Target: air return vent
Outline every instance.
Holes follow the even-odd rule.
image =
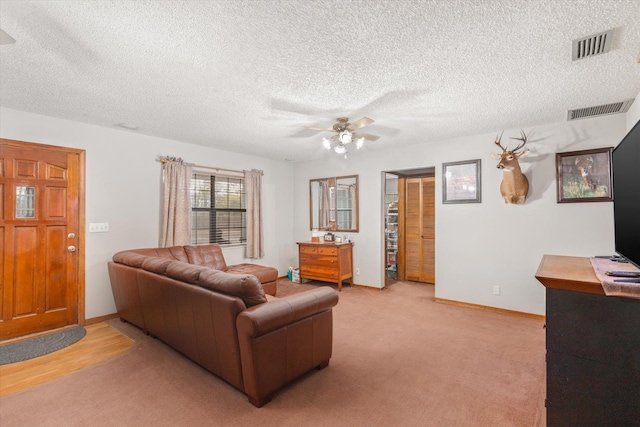
[[[608,30],[608,31],[578,39],[572,41],[572,60],[577,60],[609,52],[613,36],[613,30]]]
[[[567,119],[569,121],[614,114],[623,113],[627,112],[634,101],[634,99],[630,99],[624,101],[608,104],[597,106],[568,110]]]

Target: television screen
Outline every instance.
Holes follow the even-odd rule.
[[[612,156],[615,241],[615,251],[640,269],[640,122],[639,120],[631,130],[613,151]]]

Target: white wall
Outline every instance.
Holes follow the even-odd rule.
[[[275,266],[283,276],[289,265],[297,265],[297,241],[309,241],[309,179],[358,173],[360,181],[360,233],[346,233],[354,242],[354,264],[361,272],[355,283],[380,288],[384,284],[382,193],[382,171],[434,166],[436,170],[436,297],[540,314],[544,314],[544,288],[533,277],[543,254],[586,256],[613,253],[612,203],[557,204],[555,185],[555,152],[615,146],[640,117],[640,102],[635,102],[628,114],[570,122],[556,123],[525,130],[530,135],[529,146],[532,153],[521,161],[532,185],[526,205],[505,205],[499,195],[500,174],[491,155],[495,133],[435,142],[424,142],[396,150],[355,152],[346,160],[337,155],[328,160],[290,164],[158,138],[33,114],[4,108],[0,108],[0,137],[77,148],[86,150],[86,222],[110,222],[110,233],[86,233],[86,318],[113,313],[115,309],[105,264],[115,252],[125,249],[157,246],[159,222],[159,195],[160,165],[155,159],[160,155],[175,155],[191,162],[235,169],[257,168],[265,171],[263,182],[264,191],[266,256],[259,263]],[[442,162],[482,158],[482,204],[443,205],[440,180]],[[245,262],[242,248],[227,248],[224,254],[229,264]],[[501,296],[492,295],[493,284],[501,286]],[[505,130],[505,136],[519,135],[519,129]]]
[[[544,288],[534,276],[542,256],[546,254],[585,256],[614,253],[612,202],[558,204],[556,200],[555,153],[559,152],[615,146],[626,133],[626,115],[615,115],[599,118],[551,124],[525,130],[529,136],[528,146],[532,153],[520,162],[530,181],[530,193],[525,205],[508,205],[503,202],[498,189],[503,174],[496,169],[491,154],[494,150],[495,133],[435,142],[426,142],[394,150],[354,152],[347,161],[337,155],[329,161],[299,163],[295,165],[295,237],[297,241],[309,239],[308,179],[358,173],[360,188],[360,232],[350,234],[354,242],[354,267],[360,269],[361,274],[355,278],[355,283],[375,287],[383,287],[382,184],[381,171],[436,166],[436,297],[544,315]],[[478,158],[482,159],[482,204],[442,204],[441,163]],[[520,129],[505,130],[505,142],[509,136],[519,136]],[[501,286],[501,296],[493,296],[493,285]]]
[[[638,93],[633,104],[632,105],[626,115],[627,121],[627,131],[630,131],[640,119],[640,93]]]
[[[290,163],[276,161],[188,144],[176,141],[141,135],[136,133],[75,122],[8,109],[0,108],[0,134],[2,138],[34,142],[86,150],[86,231],[85,252],[86,319],[113,313],[115,309],[107,271],[107,262],[115,252],[126,249],[158,246],[161,164],[155,160],[161,155],[177,156],[194,163],[241,170],[254,168],[263,170],[263,200],[265,231],[265,258],[255,261],[244,260],[244,247],[224,248],[225,258],[228,264],[255,262],[276,267],[283,276],[291,264],[291,252],[293,214],[292,209],[293,167]],[[87,233],[90,222],[108,222],[111,230],[106,233]]]

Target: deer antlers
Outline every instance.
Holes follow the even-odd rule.
[[[522,136],[521,138],[511,137],[511,139],[514,139],[522,141],[522,143],[517,146],[513,151],[512,149],[513,152],[517,151],[525,146],[527,142],[527,137],[523,130],[521,130],[521,134]]]
[[[525,146],[527,141],[527,137],[523,130],[521,130],[521,133],[522,137],[520,138],[514,137],[510,137],[510,139],[514,139],[522,141],[522,143],[518,145],[518,146],[514,149],[510,151],[515,152],[519,150]],[[507,151],[507,149],[501,145],[501,140],[503,132],[501,132],[496,138],[495,144],[502,149],[503,153]]]
[[[504,153],[506,150],[501,144],[501,140],[503,132],[500,133],[500,134],[496,136],[496,140],[494,142],[497,146],[501,148]]]

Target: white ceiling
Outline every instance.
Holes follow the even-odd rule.
[[[338,156],[321,148],[322,132],[303,130],[303,126],[330,127],[340,115],[355,121],[366,115],[376,121],[360,131],[382,136],[378,141],[365,144],[365,151],[517,128],[531,129],[540,124],[565,121],[567,109],[593,106],[634,98],[640,91],[640,1],[634,0],[415,0],[411,1],[341,0],[99,1],[0,1],[0,27],[17,41],[0,47],[0,106],[109,127],[123,123],[137,126],[139,133],[282,160],[300,161]],[[571,40],[615,28],[611,53],[571,62]]]

